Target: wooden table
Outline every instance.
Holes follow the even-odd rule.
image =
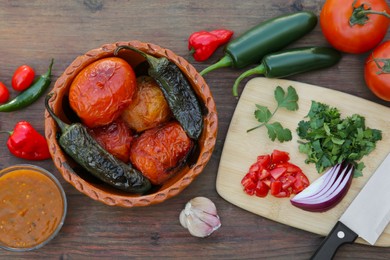
[[[158,205],[139,208],[110,207],[86,197],[64,181],[51,160],[33,162],[19,159],[11,155],[6,147],[7,135],[0,135],[0,168],[23,163],[32,163],[45,168],[54,173],[62,183],[68,197],[68,213],[65,224],[57,237],[46,246],[36,251],[25,253],[16,253],[0,250],[0,259],[84,259],[99,258],[103,259],[180,258],[209,259],[308,259],[322,241],[323,237],[283,225],[247,212],[228,203],[217,194],[215,184],[218,166],[228,128],[237,100],[231,94],[231,87],[235,79],[242,71],[230,69],[220,69],[209,74],[205,77],[213,93],[219,116],[219,127],[217,143],[212,157],[204,171],[193,183],[178,196]],[[282,14],[303,10],[310,10],[318,14],[325,0],[300,1],[284,0],[211,1],[207,0],[185,1],[176,0],[108,1],[101,0],[51,1],[36,0],[32,1],[0,1],[0,80],[9,86],[13,72],[19,66],[26,63],[35,68],[37,74],[45,73],[51,58],[55,58],[53,81],[57,79],[75,57],[89,50],[110,42],[133,40],[151,42],[172,50],[191,61],[199,71],[219,59],[223,53],[220,49],[207,63],[194,62],[187,50],[187,38],[194,31],[207,29],[226,28],[234,30],[236,36],[263,20]],[[339,90],[389,106],[389,103],[377,99],[365,85],[363,75],[363,64],[367,55],[351,55],[345,54],[341,62],[332,68],[292,77],[290,79]],[[196,196],[206,196],[216,203],[222,222],[222,227],[210,237],[203,239],[192,237],[179,223],[179,214],[187,201]],[[28,120],[39,132],[44,133],[44,107],[42,98],[28,108],[17,112],[0,114],[0,131],[11,130],[19,120]],[[390,249],[353,244],[341,247],[335,259],[390,259]],[[328,45],[318,25],[315,30],[297,42],[293,46]]]

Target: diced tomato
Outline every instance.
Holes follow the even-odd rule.
[[[257,157],[257,164],[263,166],[265,168],[267,168],[269,165],[271,161],[271,156],[267,154],[268,155],[261,155]]]
[[[270,171],[271,176],[276,180],[277,180],[286,172],[286,168],[282,167],[277,167],[279,168],[275,168]]]
[[[271,183],[271,194],[275,196],[275,195],[279,194],[282,190],[282,182],[280,181],[275,181]]]
[[[256,196],[260,197],[264,197],[267,196],[269,189],[269,188],[263,181],[259,181],[257,184],[255,191]]]
[[[271,156],[272,162],[272,164],[278,164],[280,163],[289,161],[289,154],[286,152],[278,150],[274,150]]]
[[[263,180],[267,178],[271,175],[270,171],[269,171],[265,169],[262,170],[262,171],[258,173],[258,178],[259,180]]]
[[[289,162],[289,154],[275,149],[271,155],[261,155],[257,157],[257,161],[251,166],[248,172],[241,181],[244,188],[244,192],[250,195],[255,195],[259,197],[264,197],[270,192],[273,196],[281,198],[288,197],[292,194],[297,194],[309,185],[309,179],[304,175],[299,167]]]
[[[296,175],[295,181],[293,187],[294,185],[294,189],[293,190],[295,194],[297,194],[307,187],[308,187],[310,183],[308,179],[302,172],[298,172]]]

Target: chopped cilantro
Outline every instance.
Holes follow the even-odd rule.
[[[306,163],[315,163],[317,171],[321,173],[327,168],[344,161],[353,163],[355,167],[354,177],[362,176],[362,171],[365,166],[363,162],[356,162],[375,149],[377,141],[382,139],[382,134],[380,130],[369,128],[365,126],[365,118],[356,114],[342,119],[338,109],[313,100],[310,110],[307,116],[310,119],[306,121],[303,120],[299,122],[297,130],[298,136],[303,140],[299,140],[299,151],[307,155]]]

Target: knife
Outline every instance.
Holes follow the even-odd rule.
[[[342,244],[354,242],[358,236],[362,238],[372,245],[374,244],[390,221],[390,160],[390,152],[385,159],[377,169],[360,192],[352,202],[337,222],[331,231],[314,254],[311,259],[316,260],[327,260],[332,259],[337,250]]]

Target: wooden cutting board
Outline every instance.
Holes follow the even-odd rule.
[[[327,235],[339,218],[379,165],[390,151],[390,108],[341,92],[317,86],[286,80],[259,78],[254,78],[248,82],[244,89],[232,118],[224,146],[218,171],[216,186],[217,192],[227,201],[239,207],[272,220],[297,228],[322,235]],[[358,113],[366,118],[366,126],[382,130],[383,139],[377,143],[377,148],[369,155],[362,159],[366,166],[363,172],[364,176],[353,179],[351,187],[345,197],[337,206],[326,212],[320,213],[308,212],[295,207],[291,204],[288,198],[275,198],[270,195],[264,198],[248,195],[243,192],[243,188],[240,182],[250,167],[256,160],[257,156],[263,154],[270,154],[274,148],[289,152],[292,163],[299,165],[311,182],[321,175],[317,173],[314,164],[308,165],[304,163],[306,155],[299,153],[298,148],[296,129],[299,121],[303,120],[310,108],[312,100],[325,103],[331,106],[339,108],[342,118]],[[283,109],[279,109],[271,121],[278,121],[291,130],[293,134],[292,141],[281,143],[277,141],[273,142],[268,138],[266,127],[260,128],[248,133],[245,131],[259,124],[254,116],[255,104],[267,106],[272,112],[277,103],[274,98],[274,91],[276,86],[280,86],[287,91],[287,86],[293,86],[297,91],[299,98],[299,111],[290,111]],[[374,246],[390,246],[390,224],[389,225]],[[364,240],[358,238],[355,242],[367,244]]]

